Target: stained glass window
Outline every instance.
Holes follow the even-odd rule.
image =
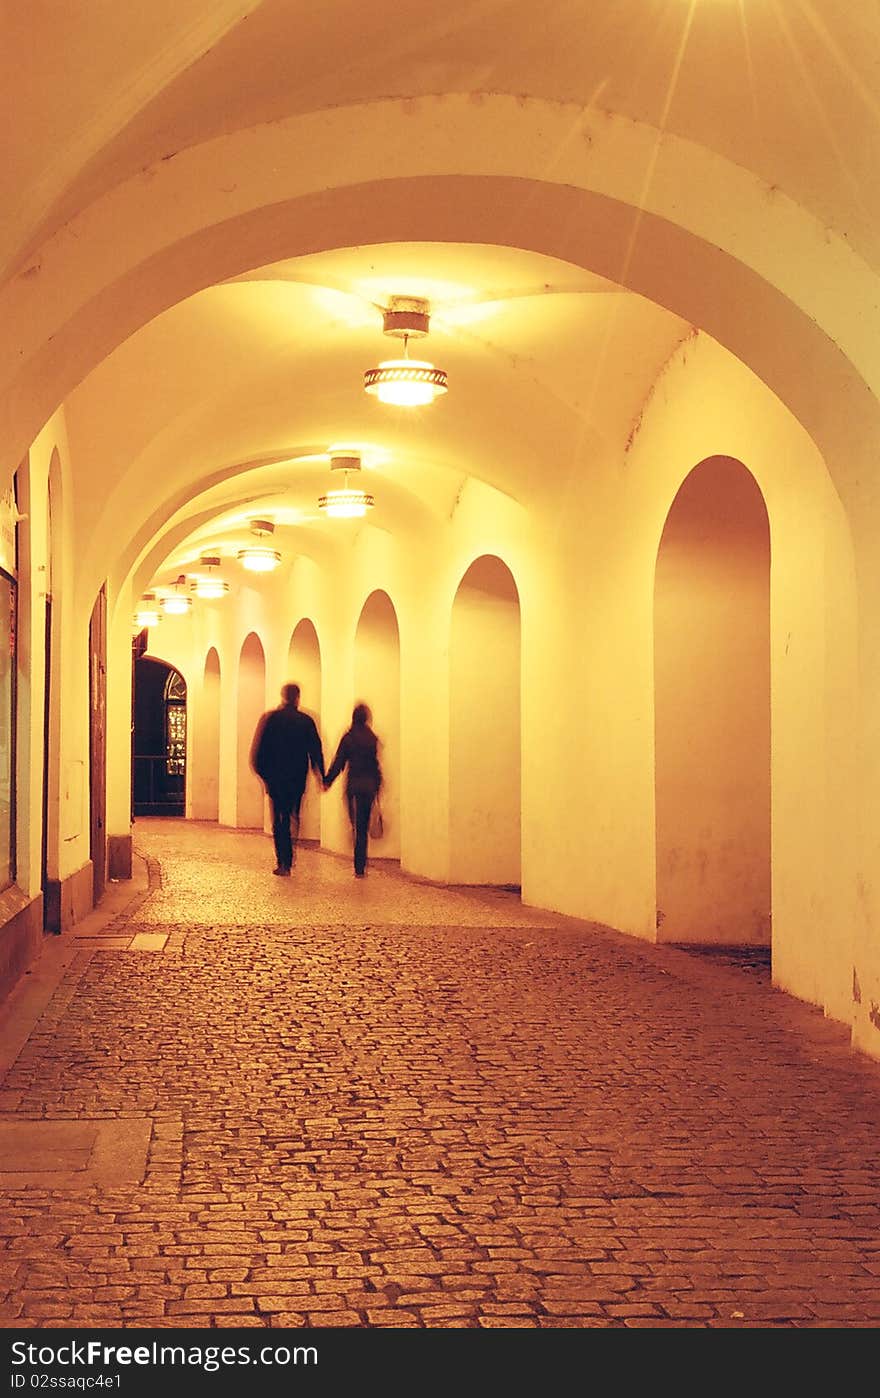
[[[165,686],[166,728],[166,771],[169,776],[183,776],[185,772],[186,734],[186,683],[178,671],[171,671]]]

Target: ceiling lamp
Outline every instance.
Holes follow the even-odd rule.
[[[217,600],[223,598],[229,591],[229,583],[218,577],[212,576],[210,570],[220,565],[221,561],[220,556],[205,556],[200,559],[200,567],[209,570],[206,575],[196,577],[190,585],[190,589],[196,597],[205,600]]]
[[[266,546],[249,546],[238,551],[237,558],[247,570],[260,573],[269,572],[275,569],[281,563],[281,553]],[[252,520],[251,525],[251,533],[260,538],[271,538],[274,532],[274,523],[264,520]]]
[[[331,471],[343,471],[343,488],[332,489],[318,499],[319,508],[332,518],[362,518],[374,504],[373,496],[359,489],[348,488],[348,472],[361,470],[361,459],[358,454],[332,456],[330,463]]]
[[[143,595],[134,615],[134,624],[139,630],[148,627],[158,625],[160,618],[160,614],[155,595],[151,592]]]
[[[404,358],[384,361],[364,373],[364,390],[383,402],[401,406],[421,406],[431,402],[448,389],[447,372],[428,362],[408,358],[408,342],[410,338],[421,339],[429,333],[429,303],[421,298],[397,296],[392,298],[383,318],[383,333],[404,340]]]
[[[184,594],[180,589],[186,587],[186,576],[182,574],[176,580],[174,585],[175,591],[165,596],[162,600],[162,610],[167,615],[187,615],[192,609],[192,599]]]

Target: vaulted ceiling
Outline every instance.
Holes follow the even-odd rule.
[[[3,260],[20,257],[79,209],[134,172],[221,133],[268,123],[290,114],[362,103],[381,97],[417,98],[449,93],[507,93],[611,112],[706,147],[759,176],[848,238],[871,261],[877,255],[880,205],[876,155],[880,110],[878,14],[876,4],[847,0],[559,0],[538,10],[532,0],[449,0],[440,8],[415,0],[365,5],[356,0],[313,5],[289,0],[153,0],[148,7],[89,0],[71,6],[32,0],[27,6],[6,7],[0,59],[0,120],[9,145],[0,172],[0,204],[9,211]]]
[[[663,367],[692,329],[689,321],[587,270],[514,246],[429,242],[332,247],[256,268],[185,297],[126,339],[75,388],[66,405],[73,454],[90,465],[77,487],[76,508],[99,542],[137,494],[140,512],[124,554],[127,568],[147,559],[168,577],[200,552],[239,546],[254,514],[271,514],[302,550],[318,556],[328,547],[315,502],[328,483],[329,449],[340,443],[360,450],[378,502],[370,526],[395,530],[448,514],[464,480],[474,477],[526,506],[573,470],[599,469],[619,453]],[[395,99],[403,122],[416,103],[443,122],[443,96],[508,94],[524,105],[546,101],[635,123],[654,132],[657,152],[672,137],[723,158],[807,212],[867,263],[878,266],[880,218],[880,23],[875,5],[841,0],[562,0],[538,10],[530,0],[452,0],[440,9],[412,0],[390,4],[156,0],[148,7],[89,0],[70,7],[33,0],[4,14],[0,62],[0,124],[2,128],[0,266],[19,273],[40,247],[114,187],[210,140],[308,113]],[[450,393],[438,403],[410,415],[382,408],[361,391],[362,371],[395,350],[381,335],[381,309],[395,293],[427,297],[433,312],[426,354],[449,371]]]

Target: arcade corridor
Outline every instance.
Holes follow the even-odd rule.
[[[376,862],[360,884],[343,858],[305,847],[291,881],[272,880],[268,837],[177,820],[140,820],[134,825],[135,883],[111,885],[104,907],[55,940],[5,1004],[0,1025],[0,1138],[4,1148],[0,1318],[6,1326],[777,1326],[875,1325],[880,1317],[880,1064],[849,1051],[847,1031],[758,977],[706,958],[525,907],[501,890],[439,888]]]
[[[6,7],[0,30],[0,1024],[0,1326],[355,1327],[376,1327],[877,1326],[880,1309],[880,7],[832,0],[574,0],[535,8],[533,0],[323,0],[79,0]],[[253,768],[254,733],[290,685],[321,737],[301,811],[304,848],[292,878],[273,878],[270,803],[299,793]],[[381,775],[382,855],[361,885],[352,876],[344,792],[352,767],[325,796],[319,784],[360,704],[370,709]]]

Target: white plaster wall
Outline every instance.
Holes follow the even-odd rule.
[[[844,515],[818,452],[803,429],[751,373],[707,338],[687,344],[670,364],[645,411],[626,461],[621,505],[641,584],[629,598],[635,634],[647,626],[651,570],[666,513],[687,470],[710,455],[730,455],[745,463],[755,477],[767,505],[771,538],[771,811],[773,965],[774,983],[851,1021],[852,944],[857,883],[852,774],[856,728],[845,726],[857,693],[854,663],[856,614],[851,543]],[[627,752],[634,759],[639,748],[634,735]],[[615,541],[623,557],[627,546],[620,538]],[[650,697],[650,682],[639,691]]]
[[[50,711],[50,811],[47,861],[49,878],[63,880],[83,866],[89,859],[88,721],[88,625],[91,603],[86,611],[79,602],[76,589],[77,540],[73,532],[70,502],[74,488],[72,463],[63,408],[58,410],[49,420],[30,448],[32,509],[45,512],[50,467],[57,452],[52,468],[57,485],[52,518],[53,567],[52,572],[53,610],[53,692]],[[35,636],[31,657],[31,674],[43,669],[43,642]],[[30,802],[20,811],[20,820],[39,828],[42,819]]]
[[[244,640],[240,654],[238,670],[237,743],[237,780],[236,825],[245,828],[264,828],[264,795],[262,785],[251,768],[250,756],[254,735],[260,719],[266,709],[266,664],[264,652],[257,635],[251,631]]]
[[[216,821],[219,815],[220,724],[221,698],[221,672],[219,658],[215,649],[210,647],[202,669],[200,689],[194,684],[188,688],[188,706],[187,725],[189,760],[188,765],[190,814],[196,819]]]
[[[16,787],[16,883],[31,898],[40,892],[42,853],[42,812],[45,680],[45,611],[48,559],[47,514],[47,465],[36,452],[24,460],[16,476],[19,517],[17,528],[18,588],[15,651],[16,689],[15,781]]]
[[[314,624],[307,618],[303,618],[296,626],[291,638],[288,654],[287,681],[300,684],[300,708],[315,720],[320,736],[321,726],[321,665],[320,648]],[[322,795],[317,778],[310,768],[300,813],[300,836],[304,839],[320,840]],[[325,766],[329,759],[325,753]]]
[[[450,666],[450,880],[455,883],[519,885],[521,876],[520,643],[519,603],[514,580],[505,565],[497,558],[483,556],[472,564],[456,592],[451,619]]]
[[[383,592],[374,592],[369,596],[359,619],[355,641],[354,702],[365,702],[371,711],[371,724],[379,740],[379,759],[383,778],[380,796],[384,827],[383,839],[370,845],[370,857],[400,858],[404,812],[401,800],[401,758],[400,645],[397,617],[391,599]],[[344,789],[344,775],[335,789]]]
[[[770,945],[770,539],[766,510],[753,478],[740,463],[717,457],[694,468],[678,492],[663,530],[656,567],[654,632],[658,941]]]

